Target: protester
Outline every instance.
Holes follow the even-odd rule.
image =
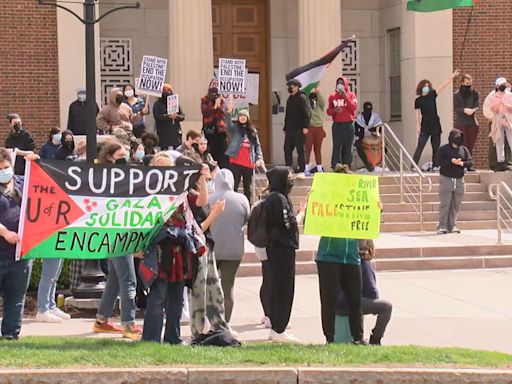
[[[464,169],[472,167],[472,159],[469,151],[463,144],[463,135],[458,129],[454,129],[449,133],[448,143],[440,148],[439,155],[440,172],[439,187],[439,197],[440,201],[439,216],[439,222],[437,228],[437,234],[456,233],[461,233],[455,223],[457,218],[460,205],[463,199],[465,190],[464,181]]]
[[[185,115],[182,111],[181,107],[179,107],[178,113],[168,114],[167,105],[167,97],[173,95],[173,91],[171,85],[167,84],[164,84],[161,98],[158,99],[153,108],[153,113],[156,124],[156,131],[159,137],[160,146],[162,150],[175,149],[179,147],[182,143],[182,131],[180,122],[181,122],[185,119]]]
[[[136,95],[134,86],[131,84],[126,84],[123,89],[123,91],[125,98],[124,103],[128,105],[131,109],[134,115],[139,116],[139,119],[133,123],[133,134],[136,138],[140,138],[146,131],[144,116],[149,114],[149,106],[143,98]]]
[[[176,150],[181,153],[185,156],[198,160],[200,160],[199,151],[199,145],[202,139],[201,133],[196,130],[192,129],[187,132],[185,142],[179,146]]]
[[[439,172],[438,157],[438,152],[440,144],[442,130],[440,120],[437,111],[437,97],[449,84],[453,83],[453,79],[458,76],[459,72],[457,69],[438,89],[437,91],[432,87],[432,83],[428,80],[424,79],[419,82],[416,88],[417,97],[415,101],[416,119],[416,129],[418,136],[418,143],[412,159],[417,165],[427,141],[430,137],[432,148],[432,167],[429,171]]]
[[[55,156],[55,160],[61,160],[74,161],[77,156],[75,151],[74,137],[72,131],[67,131],[62,132],[61,139],[61,146],[57,150]]]
[[[355,135],[357,138],[355,144],[358,154],[368,171],[371,172],[374,170],[374,165],[371,164],[365,151],[365,138],[367,141],[375,139],[377,143],[381,143],[380,136],[375,127],[383,123],[379,115],[373,111],[373,104],[367,100],[363,105],[363,112],[358,115],[355,122]]]
[[[331,168],[334,169],[336,165],[340,163],[346,165],[351,166],[352,162],[352,146],[354,139],[354,121],[356,117],[356,112],[358,107],[356,94],[350,90],[347,77],[339,77],[336,82],[336,90],[329,96],[328,103],[327,114],[332,117],[333,122],[332,129],[332,133],[333,147],[331,159]]]
[[[377,287],[376,276],[371,261],[374,256],[374,248],[372,240],[359,240],[359,253],[361,260],[362,284],[362,294],[361,303],[363,315],[367,315],[372,314],[378,316],[369,340],[369,345],[381,345],[381,339],[383,338],[387,325],[391,319],[392,311],[392,304],[388,301],[380,299]],[[347,316],[349,307],[342,288],[339,293],[336,310],[336,314],[343,316]]]
[[[87,106],[88,102],[86,98],[86,90],[83,86],[77,89],[77,99],[70,104],[69,109],[68,117],[67,130],[71,131],[75,135],[86,135],[88,130],[87,123]],[[99,111],[98,105],[96,105],[96,116]]]
[[[320,293],[322,327],[327,343],[333,343],[335,332],[335,309],[340,288],[343,289],[348,305],[348,313],[350,329],[354,345],[368,345],[363,336],[363,315],[361,305],[362,283],[359,249],[357,239],[321,237],[316,258],[318,273]],[[349,167],[341,164],[335,167],[335,173],[349,173]]]
[[[498,78],[496,81],[496,91],[489,94],[484,102],[484,114],[491,122],[491,129],[490,136],[495,144],[496,150],[497,164],[494,171],[505,171],[507,168],[505,162],[505,137],[510,148],[512,148],[512,105],[505,102],[507,94],[506,90],[507,86],[507,82],[505,78]]]
[[[224,294],[225,318],[228,323],[230,322],[234,304],[234,286],[236,274],[242,259],[244,252],[244,227],[247,222],[250,210],[248,198],[234,191],[234,178],[232,172],[226,169],[222,169],[217,174],[214,180],[215,186],[215,192],[209,196],[209,202],[210,206],[214,206],[217,201],[222,201],[226,204],[224,210],[220,213],[210,229],[212,238],[214,242],[214,253],[220,275],[222,289]]]
[[[25,154],[29,154],[35,150],[35,143],[31,133],[23,127],[20,116],[15,113],[7,115],[11,130],[5,141],[5,148],[15,148]],[[25,171],[25,159],[21,156],[16,156],[14,168],[15,175],[24,175]]]
[[[32,265],[32,260],[15,260],[16,245],[19,241],[18,232],[23,191],[24,178],[14,174],[10,154],[5,148],[0,148],[0,288],[3,300],[3,313],[1,327],[2,340],[17,340],[21,330],[26,292],[29,284]],[[40,158],[36,155],[30,154],[26,156],[26,160],[35,160]]]
[[[145,154],[145,150],[141,140],[137,139],[138,140],[132,140],[130,143],[130,157],[128,161],[128,164],[133,165],[143,165],[143,160],[146,155]]]
[[[203,119],[203,126],[202,131],[208,142],[208,149],[214,159],[218,164],[220,168],[227,168],[229,164],[228,159],[225,153],[227,148],[227,129],[225,123],[225,103],[221,94],[220,96],[219,89],[218,80],[212,79],[210,82],[207,95],[202,97],[201,102],[201,108]]]
[[[125,98],[123,92],[120,88],[115,87],[110,90],[109,97],[109,103],[103,107],[97,116],[96,121],[97,126],[102,132],[110,134],[116,128],[121,128],[128,132],[132,132],[133,128],[133,123],[138,121],[141,119],[142,113],[134,114],[129,106],[123,102]]]
[[[243,185],[244,193],[250,203],[252,199],[251,192],[254,168],[264,166],[263,156],[257,130],[253,126],[250,120],[249,110],[243,109],[239,111],[237,121],[233,123],[231,117],[231,110],[226,116],[226,124],[230,132],[231,140],[226,153],[229,157],[230,164],[230,168],[234,177],[234,191],[237,191],[241,180],[243,177]]]
[[[159,140],[157,135],[153,133],[149,132],[146,132],[141,138],[143,144],[145,149],[145,154],[148,155],[153,155],[157,153],[156,148],[159,144]]]
[[[315,159],[316,163],[316,171],[323,172],[322,159],[322,143],[326,135],[323,127],[324,117],[325,99],[318,89],[318,85],[310,91],[309,98],[311,109],[311,114],[310,125],[306,136],[305,149],[305,158],[306,162],[305,167],[305,176],[310,176],[314,167],[310,160],[312,149],[314,148]]]
[[[54,127],[50,129],[50,130],[47,142],[42,146],[40,150],[39,155],[41,159],[54,159],[57,151],[61,145],[62,133],[59,127]]]
[[[458,91],[454,93],[454,98],[453,100],[456,117],[455,127],[461,131],[463,135],[463,144],[469,151],[472,156],[476,140],[478,136],[479,128],[476,118],[476,113],[479,107],[479,94],[473,87],[473,78],[468,74],[464,74],[461,79],[461,85]]]
[[[308,98],[300,89],[302,85],[300,81],[296,79],[292,79],[287,82],[289,96],[287,101],[285,117],[285,121],[283,129],[284,133],[284,153],[286,166],[291,169],[293,165],[293,150],[297,149],[298,165],[297,171],[299,178],[303,178],[305,169],[305,135],[307,135],[310,124],[311,113]]]
[[[135,325],[135,313],[136,279],[133,256],[131,255],[110,258],[108,261],[108,274],[105,289],[102,295],[93,329],[97,333],[122,333],[124,338],[137,339],[141,338],[142,330],[139,326]],[[115,142],[106,142],[98,155],[98,163],[103,164],[126,164],[127,160],[128,154],[123,146]],[[118,295],[120,296],[121,312],[121,328],[108,321],[113,311]]]
[[[201,257],[202,255],[193,254],[193,251],[182,244],[194,244],[195,239],[185,211],[185,205],[181,204],[174,213],[157,236],[146,253],[143,262],[143,266],[149,266],[149,262],[157,263],[157,275],[150,287],[145,315],[142,340],[161,342],[164,313],[166,318],[165,330],[163,339],[165,343],[176,344],[182,344],[180,325],[180,319],[184,303],[183,295],[185,283],[189,284],[193,278],[193,257]],[[152,166],[173,166],[172,162],[168,156],[159,156],[154,158],[150,164]],[[150,252],[157,252],[157,255]]]
[[[201,137],[201,138],[198,144],[194,143],[193,142],[192,146],[194,150],[199,156],[202,162],[205,163],[210,164],[208,163],[216,164],[211,154],[209,153],[208,148],[208,141],[205,137]],[[211,172],[214,169],[210,169]]]
[[[295,254],[299,246],[299,233],[298,226],[291,201],[288,196],[293,186],[293,174],[288,167],[277,166],[266,173],[269,183],[269,194],[264,201],[268,232],[270,235],[269,244],[266,248],[268,260],[268,285],[266,290],[269,295],[269,313],[265,314],[270,318],[272,328],[269,335],[270,341],[286,343],[301,343],[298,338],[286,332],[286,328],[289,322],[293,302],[295,282]]]

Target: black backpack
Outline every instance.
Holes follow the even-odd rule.
[[[247,237],[250,243],[256,247],[263,248],[268,247],[270,235],[269,237],[267,222],[267,218],[265,210],[265,204],[266,198],[263,198],[255,203],[252,209],[248,220],[248,224]]]

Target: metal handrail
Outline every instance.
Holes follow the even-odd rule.
[[[404,192],[404,162],[407,161],[413,167],[419,178],[418,193],[419,191],[419,207],[418,211],[420,216],[420,231],[423,231],[424,217],[423,203],[424,181],[426,180],[428,186],[427,193],[432,190],[432,181],[430,177],[425,175],[421,169],[416,163],[391,128],[387,123],[382,123],[375,127],[380,130],[380,132],[382,139],[382,174],[386,173],[386,139],[389,135],[399,147],[399,157],[400,179],[400,191],[401,201],[403,204]],[[390,140],[390,146],[392,146]]]
[[[497,201],[496,215],[497,221],[497,244],[502,244],[502,225],[503,223],[507,230],[512,232],[512,228],[508,225],[507,226],[506,220],[502,220],[501,216],[502,216],[503,207],[502,206],[504,200],[506,203],[505,197],[506,197],[502,191],[507,193],[508,197],[512,199],[512,190],[506,183],[502,181],[502,182],[489,185],[488,190],[490,198]],[[492,193],[494,188],[496,189],[496,193]],[[512,208],[511,204],[507,202],[508,206]],[[509,214],[506,215],[510,218]],[[506,213],[506,209],[504,212]]]

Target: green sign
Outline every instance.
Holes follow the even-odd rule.
[[[358,175],[354,174],[316,173],[314,179],[311,192],[309,196],[307,210],[304,233],[339,238],[370,239],[377,238],[380,233],[379,181],[377,176]]]

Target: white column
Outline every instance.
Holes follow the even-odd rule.
[[[341,5],[339,0],[321,0],[321,7],[318,0],[299,0],[299,37],[298,41],[299,47],[299,64],[303,65],[314,60],[318,59],[341,43],[342,38],[341,21]],[[341,58],[339,55],[327,71],[321,82],[320,89],[327,102],[329,94],[334,91],[336,79],[341,75]],[[325,168],[329,168],[332,149],[331,118],[325,114],[324,128],[327,135],[322,147],[322,161]],[[314,155],[312,152],[312,159]]]
[[[453,58],[452,47],[453,43],[452,20],[452,11],[450,10],[427,13],[412,12],[406,10],[406,0],[402,0],[402,27],[401,31],[402,41],[401,77],[402,97],[402,132],[397,132],[411,156],[417,144],[417,136],[415,126],[415,116],[414,105],[416,85],[422,79],[429,79],[435,89],[448,79],[453,70]],[[446,142],[446,138],[453,125],[453,87],[450,83],[447,88],[440,94],[437,100],[437,106],[443,130],[443,136],[442,143]],[[427,143],[420,164],[431,159],[431,145]]]
[[[187,119],[182,124],[185,132],[190,128],[200,129],[202,125],[202,117],[200,107],[200,98],[206,94],[209,82],[213,76],[212,10],[211,5],[211,0],[169,0],[169,78],[175,92],[179,94],[179,100]]]

